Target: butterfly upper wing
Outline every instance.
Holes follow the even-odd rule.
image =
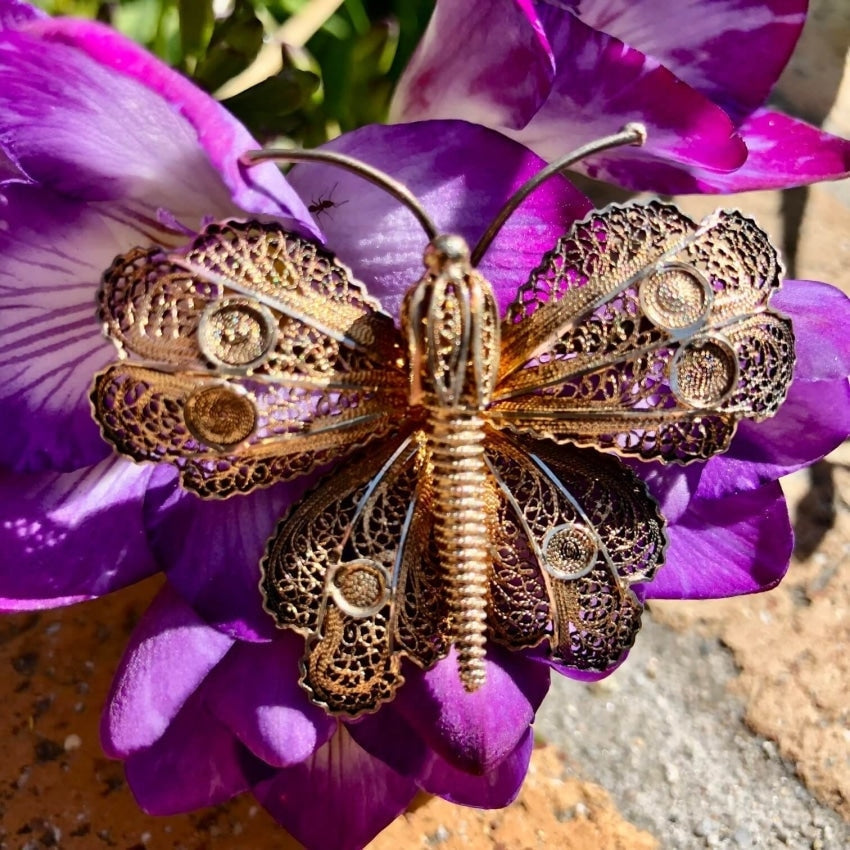
[[[489,413],[497,425],[562,441],[589,444],[642,458],[686,462],[725,450],[741,417],[759,419],[773,414],[785,396],[793,368],[793,333],[788,319],[769,308],[769,296],[780,286],[780,264],[766,236],[753,222],[736,213],[718,213],[698,225],[670,205],[656,203],[608,208],[577,225],[545,258],[510,308],[504,327],[500,377]]]
[[[407,379],[399,367],[399,337],[391,321],[346,270],[318,246],[272,224],[230,222],[208,226],[183,254],[164,255],[159,249],[137,249],[118,258],[104,276],[99,298],[101,320],[124,358],[97,375],[91,398],[105,437],[121,452],[139,460],[170,461],[179,464],[184,485],[205,496],[225,496],[298,475],[391,431],[407,403]]]
[[[551,658],[576,669],[605,671],[617,663],[632,644],[639,628],[642,604],[629,585],[650,580],[663,562],[666,539],[663,519],[641,481],[619,461],[590,450],[503,435],[491,437],[487,444],[488,465],[499,486],[489,618],[491,637],[513,649],[532,646],[548,638]]]
[[[376,710],[380,704],[391,699],[404,680],[400,669],[403,656],[426,668],[447,653],[447,605],[439,565],[439,554],[434,550],[428,474],[423,469],[426,459],[418,436],[386,441],[379,448],[344,465],[327,478],[283,519],[271,539],[262,565],[265,606],[281,627],[294,629],[307,638],[301,679],[314,701],[333,713],[359,714]]]

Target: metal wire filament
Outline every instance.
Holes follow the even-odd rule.
[[[435,238],[439,231],[421,204],[408,188],[385,173],[347,155],[328,151],[291,149],[270,149],[249,152],[240,157],[240,162],[248,168],[264,162],[319,162],[335,166],[351,172],[380,187],[407,207],[424,229],[429,241]],[[544,182],[552,176],[594,154],[622,146],[644,144],[647,134],[645,127],[638,123],[630,123],[617,133],[593,141],[570,152],[542,169],[518,189],[508,200],[482,236],[471,253],[471,262],[473,267],[477,266],[490,244],[512,214],[525,199]]]

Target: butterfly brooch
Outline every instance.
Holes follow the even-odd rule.
[[[182,486],[204,498],[231,498],[333,464],[333,471],[280,520],[262,556],[260,588],[266,609],[279,626],[305,636],[300,682],[314,703],[335,714],[358,716],[392,699],[403,682],[404,659],[426,670],[455,648],[460,679],[468,692],[484,683],[487,641],[518,650],[546,644],[552,660],[579,671],[606,671],[619,662],[639,631],[642,603],[631,586],[650,581],[665,559],[665,520],[641,480],[621,459],[686,464],[726,450],[742,417],[757,420],[773,415],[786,395],[795,362],[791,322],[768,305],[782,278],[777,253],[757,224],[735,212],[719,212],[696,224],[672,205],[656,201],[605,208],[576,223],[543,258],[500,319],[491,286],[474,267],[493,235],[529,191],[579,156],[555,162],[517,192],[472,253],[460,236],[439,234],[410,192],[384,174],[338,154],[255,152],[245,160],[310,159],[330,162],[377,183],[407,205],[426,228],[425,272],[407,291],[398,326],[346,267],[321,246],[274,223],[230,221],[208,225],[185,249],[137,248],[117,258],[103,276],[98,315],[120,358],[96,376],[90,399],[104,437],[124,456],[176,465]],[[592,148],[641,141],[628,129]]]

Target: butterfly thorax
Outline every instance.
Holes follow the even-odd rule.
[[[468,691],[483,685],[492,517],[487,496],[488,478],[484,453],[484,412],[490,401],[499,367],[499,319],[491,285],[470,266],[468,246],[460,236],[448,235],[435,238],[425,252],[426,275],[408,292],[403,309],[403,329],[408,347],[411,406],[424,410],[425,449],[430,470],[435,539],[445,558],[446,581],[450,589],[451,637],[458,654],[461,680]]]

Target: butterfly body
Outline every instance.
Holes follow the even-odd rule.
[[[638,632],[642,607],[639,589],[664,562],[665,522],[642,482],[617,456],[686,464],[726,449],[740,419],[769,417],[782,401],[794,365],[791,325],[767,303],[780,282],[777,256],[760,230],[739,214],[719,214],[696,225],[671,206],[655,202],[596,212],[575,227],[544,257],[501,321],[491,285],[472,265],[461,237],[437,236],[425,250],[425,274],[407,291],[398,328],[344,266],[319,246],[273,224],[229,222],[209,226],[183,251],[138,250],[118,259],[103,278],[100,317],[124,358],[97,376],[91,397],[104,437],[133,459],[175,463],[183,486],[206,498],[224,498],[274,484],[336,461],[335,470],[279,521],[260,563],[265,608],[279,626],[305,636],[301,680],[314,702],[332,712],[357,716],[393,698],[404,681],[404,662],[428,669],[454,649],[463,686],[472,691],[484,684],[487,641],[520,651],[547,643],[551,660],[570,669],[604,671],[619,663]]]

